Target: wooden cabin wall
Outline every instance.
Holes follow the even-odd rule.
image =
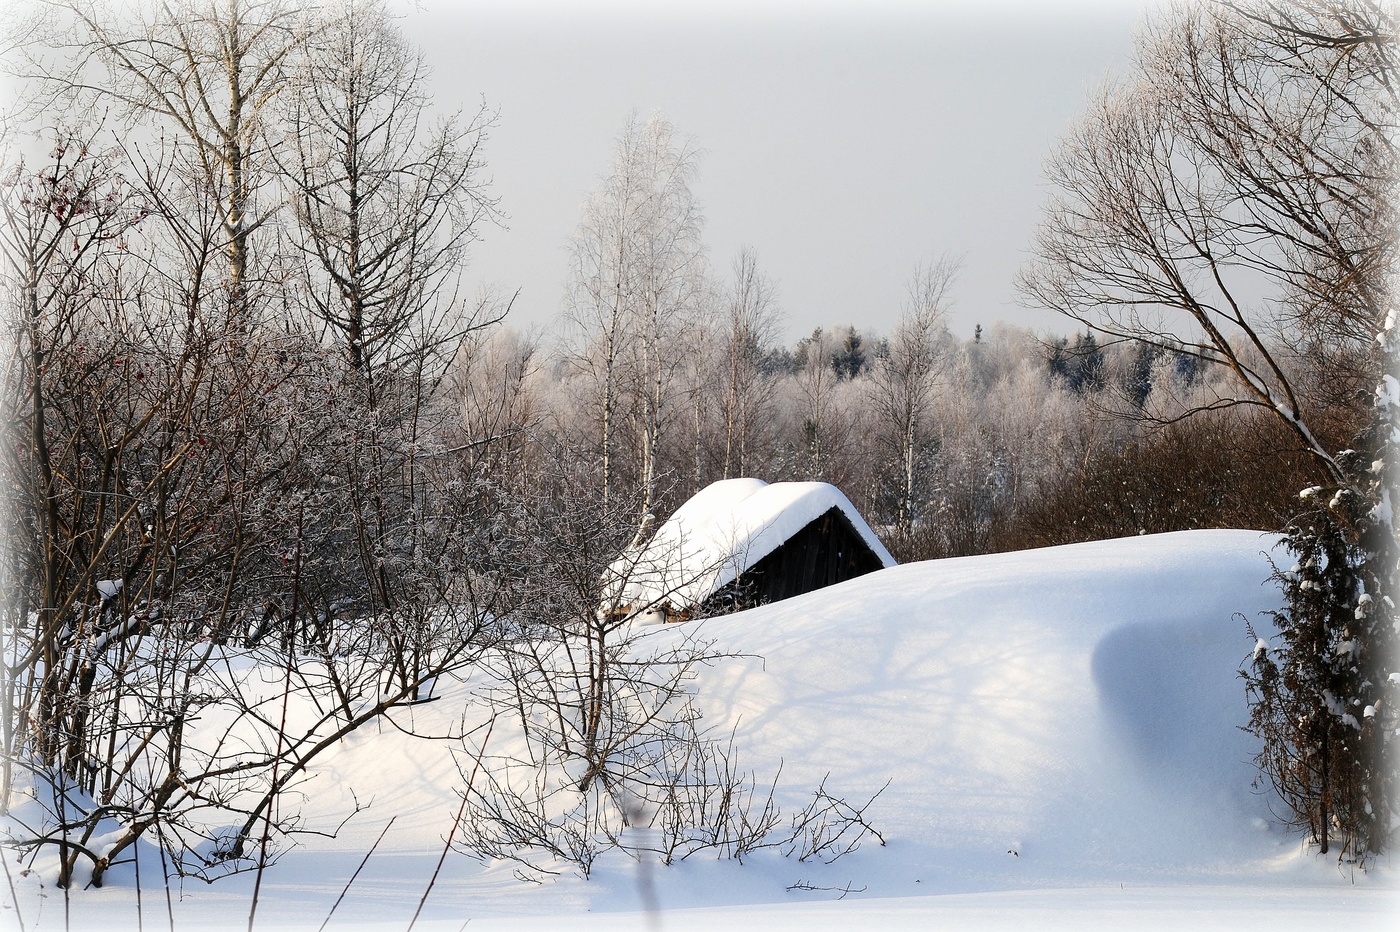
[[[738,579],[706,600],[701,613],[707,615],[720,614],[781,600],[853,578],[881,568],[881,563],[843,513],[834,507],[805,526],[782,545],[749,568]]]

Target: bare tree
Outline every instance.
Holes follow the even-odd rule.
[[[20,570],[23,584],[15,619],[34,617],[34,637],[15,660],[15,671],[34,667],[44,675],[27,685],[38,694],[16,704],[37,706],[39,733],[32,736],[39,756],[49,762],[68,760],[75,769],[79,753],[64,741],[69,736],[83,747],[82,729],[64,723],[62,667],[66,636],[116,542],[142,517],[130,498],[115,507],[104,493],[122,485],[113,473],[121,461],[111,455],[137,443],[155,408],[148,415],[135,405],[135,424],[116,419],[89,453],[69,430],[80,425],[57,423],[55,407],[74,386],[65,370],[91,321],[83,319],[89,308],[84,293],[114,286],[107,247],[135,225],[140,211],[110,160],[88,150],[89,137],[69,133],[56,138],[49,162],[39,171],[16,165],[4,180],[2,208],[5,222],[0,243],[17,300],[14,352],[5,399],[13,408],[4,421],[11,431],[6,448],[9,479],[25,492],[17,532],[34,541],[30,565]],[[102,456],[106,481],[94,485],[75,474],[95,456]],[[9,796],[8,753],[3,799]]]
[[[848,424],[847,412],[842,403],[841,380],[836,361],[840,340],[838,332],[828,332],[818,328],[799,348],[798,367],[792,383],[790,403],[794,406],[800,465],[796,473],[805,479],[840,482],[842,467],[838,456],[846,439]]]
[[[355,0],[329,10],[302,51],[287,63],[288,83],[283,95],[287,142],[279,158],[294,218],[288,235],[299,256],[300,299],[312,329],[343,353],[351,375],[342,382],[342,455],[325,464],[323,481],[337,481],[352,521],[339,545],[356,556],[352,577],[365,583],[357,592],[339,592],[339,597],[378,619],[386,687],[415,698],[425,670],[435,668],[443,643],[462,644],[442,631],[436,600],[453,588],[442,574],[463,571],[454,539],[443,524],[445,459],[460,418],[439,388],[467,335],[498,321],[504,312],[489,296],[468,304],[459,293],[469,246],[499,213],[482,176],[481,149],[494,116],[482,106],[469,120],[431,121],[424,61],[401,37],[383,3]],[[477,477],[482,461],[472,460],[463,471]]]
[[[699,153],[693,142],[678,138],[676,129],[659,113],[643,124],[633,114],[618,138],[612,171],[584,205],[584,214],[573,241],[569,312],[583,345],[577,355],[598,386],[601,397],[600,449],[604,495],[610,498],[614,490],[616,422],[624,395],[636,420],[638,486],[642,489],[640,516],[650,513],[655,499],[660,446],[667,411],[669,384],[675,365],[667,346],[681,320],[696,308],[703,290],[704,254],[700,238],[702,219],[690,189]]]
[[[421,368],[425,355],[450,360],[465,330],[486,323],[463,311],[458,293],[467,247],[480,236],[480,226],[500,216],[483,178],[481,150],[495,116],[483,106],[469,120],[430,121],[424,60],[401,37],[383,4],[377,0],[348,0],[324,21],[296,59],[286,97],[287,152],[283,160],[296,220],[296,244],[304,256],[305,293],[314,318],[329,329],[372,388],[375,371]]]
[[[273,217],[255,205],[273,147],[264,122],[287,83],[300,13],[278,5],[229,1],[214,9],[160,9],[145,24],[119,27],[77,8],[79,78],[98,65],[109,80],[94,88],[138,123],[153,114],[176,131],[104,151],[95,134],[60,133],[45,164],[5,172],[0,234],[17,338],[6,371],[3,466],[5,484],[16,489],[7,573],[19,583],[6,604],[4,799],[7,806],[13,767],[25,771],[41,810],[17,843],[33,852],[56,845],[65,887],[83,858],[91,863],[93,884],[135,841],[154,832],[179,871],[211,876],[249,868],[246,846],[260,833],[259,864],[270,836],[290,828],[277,803],[317,757],[356,729],[431,689],[436,679],[468,665],[492,636],[499,567],[481,558],[499,529],[470,502],[478,466],[449,458],[442,426],[456,419],[433,389],[464,328],[435,314],[458,306],[449,288],[471,225],[490,202],[453,202],[443,189],[472,182],[479,163],[430,144],[412,152],[402,169],[441,197],[400,203],[366,180],[360,250],[383,258],[408,290],[384,298],[383,279],[362,275],[364,321],[383,323],[386,304],[397,318],[361,340],[359,363],[400,369],[375,392],[354,354],[323,346],[289,314],[278,331],[258,324],[295,298],[272,277],[254,279],[255,261],[292,268],[294,256],[253,250],[254,234]],[[243,661],[279,672],[282,708],[312,706],[295,731],[234,671]],[[309,158],[299,163],[318,184],[323,254],[336,258],[335,177]],[[391,224],[419,224],[401,253],[377,238]],[[363,162],[394,147],[370,133]],[[318,81],[344,76],[328,67]]]
[[[449,376],[447,395],[460,408],[460,445],[466,465],[473,466],[481,459],[480,472],[505,482],[524,481],[531,470],[529,463],[544,410],[535,386],[543,364],[538,335],[523,335],[506,326],[476,334],[463,346]]]
[[[735,258],[732,270],[733,277],[727,302],[727,330],[722,339],[724,370],[722,410],[724,423],[724,451],[721,478],[749,475],[749,442],[773,399],[773,383],[761,373],[762,354],[775,335],[778,323],[774,284],[759,270],[756,254],[746,247]]]
[[[217,742],[196,750],[185,742],[193,721],[214,706],[246,714],[248,707],[217,675],[217,661],[263,518],[243,498],[272,492],[272,484],[238,459],[267,450],[247,431],[253,399],[277,393],[284,367],[244,343],[238,368],[229,365],[227,330],[202,318],[197,300],[191,315],[151,313],[191,291],[167,289],[145,228],[160,232],[152,197],[125,182],[114,154],[97,151],[88,135],[59,134],[47,163],[38,172],[19,165],[6,178],[3,198],[5,275],[17,286],[19,335],[7,372],[4,475],[16,492],[18,587],[10,612],[5,694],[21,725],[6,732],[6,799],[13,766],[21,767],[49,812],[18,841],[32,850],[55,845],[60,853],[59,883],[67,886],[81,857],[90,860],[96,885],[113,858],[155,825],[191,846],[210,839],[195,813],[256,784],[266,768]],[[90,840],[110,832],[108,845],[98,851]]]
[[[877,363],[873,373],[874,399],[878,414],[888,430],[889,445],[898,457],[900,476],[896,526],[900,533],[908,534],[916,517],[916,483],[919,471],[918,462],[926,442],[925,433],[935,387],[935,377],[939,356],[945,340],[950,287],[960,267],[959,260],[942,257],[934,261],[918,265],[908,285],[908,296],[901,318],[889,342],[887,355]]]
[[[267,222],[276,205],[258,204],[257,193],[269,180],[269,155],[275,141],[270,135],[266,109],[285,88],[287,59],[304,37],[302,9],[281,0],[187,0],[155,9],[122,10],[120,16],[82,2],[68,6],[74,20],[71,67],[51,76],[62,87],[97,99],[99,107],[114,101],[137,125],[154,116],[157,127],[171,130],[174,143],[187,147],[217,210],[225,254],[229,313],[238,318],[248,313],[253,234]]]
[[[1384,130],[1395,104],[1389,61],[1394,32],[1380,5],[1361,4],[1354,17],[1325,3],[1292,7],[1200,8],[1173,12],[1144,39],[1138,78],[1102,92],[1048,168],[1056,190],[1036,242],[1039,259],[1021,277],[1026,294],[1114,339],[1140,340],[1224,366],[1235,374],[1238,393],[1215,400],[1214,407],[1244,403],[1265,406],[1290,427],[1330,481],[1345,480],[1326,439],[1311,427],[1320,407],[1300,392],[1302,368],[1322,333],[1339,351],[1371,357],[1359,386],[1379,377],[1373,346],[1387,310],[1384,276],[1393,252],[1382,192],[1394,172],[1394,152]],[[1339,27],[1342,33],[1329,45],[1322,39]]]

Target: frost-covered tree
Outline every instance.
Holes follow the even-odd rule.
[[[673,359],[671,342],[687,317],[697,312],[705,293],[705,257],[701,240],[702,216],[690,188],[700,154],[694,143],[680,135],[669,119],[657,113],[644,123],[632,114],[617,139],[611,171],[586,202],[573,242],[568,314],[576,329],[576,357],[598,388],[600,461],[604,494],[610,498],[614,490],[619,421],[625,414],[633,420],[637,485],[642,491],[639,523],[644,523],[656,497],[662,435],[666,426],[672,379],[678,360]]]
[[[764,419],[771,417],[773,381],[762,373],[763,357],[773,337],[778,321],[774,283],[760,271],[755,253],[745,248],[736,256],[733,266],[733,278],[725,304],[727,329],[720,337],[723,363],[723,394],[720,404],[724,422],[724,448],[721,474],[723,478],[749,475],[749,467],[754,458],[751,440],[764,429]]]
[[[839,376],[835,361],[844,342],[833,333],[817,328],[812,335],[799,343],[795,356],[798,368],[791,385],[791,401],[795,404],[800,431],[797,448],[801,451],[801,477],[807,479],[831,479],[834,475],[833,454],[841,446],[846,430],[846,420],[839,398]]]
[[[304,295],[313,320],[325,327],[373,389],[376,374],[401,371],[436,374],[442,360],[451,358],[465,331],[484,322],[485,308],[465,309],[459,290],[468,247],[498,212],[484,179],[481,151],[494,116],[483,107],[465,121],[432,119],[423,57],[406,42],[383,5],[375,0],[349,0],[329,13],[286,70],[290,78],[283,93],[286,143],[280,158],[295,219],[291,234],[303,260]]]
[[[263,862],[269,836],[288,826],[284,794],[317,756],[392,707],[416,700],[437,678],[472,662],[494,629],[501,572],[488,558],[510,512],[482,507],[490,457],[465,457],[444,428],[459,422],[426,373],[443,336],[424,309],[454,270],[464,239],[448,230],[482,203],[397,199],[405,191],[442,190],[474,175],[470,156],[435,161],[432,144],[414,148],[412,126],[427,101],[413,91],[412,53],[389,41],[366,5],[351,38],[331,27],[304,44],[307,10],[278,2],[223,0],[103,9],[71,3],[73,33],[52,50],[78,60],[49,70],[43,88],[68,92],[80,106],[113,101],[108,124],[83,132],[59,130],[47,159],[0,173],[0,275],[10,287],[0,477],[7,488],[3,667],[3,809],[12,803],[12,777],[27,783],[40,811],[12,841],[28,851],[58,851],[62,885],[86,859],[94,883],[140,839],[157,839],[174,871],[211,878]],[[357,353],[306,326],[295,281],[298,258],[321,286],[339,274],[362,301]],[[233,657],[274,674],[284,706],[304,701],[317,711],[291,732],[250,684],[228,674]],[[268,196],[278,153],[300,168],[305,250],[296,253],[280,200]],[[285,146],[268,115],[315,100],[325,121]],[[394,392],[369,393],[366,366],[388,374]],[[210,720],[242,736],[237,742],[200,730]],[[293,67],[301,53],[321,57],[317,69]],[[115,129],[126,117],[152,132]],[[434,169],[456,178],[425,181]]]
[[[950,287],[959,269],[958,261],[946,257],[918,266],[908,284],[908,294],[902,315],[884,353],[874,366],[872,396],[882,427],[886,447],[895,455],[899,470],[896,527],[901,534],[908,534],[916,518],[917,481],[921,478],[920,459],[928,444],[927,429],[939,356],[944,347]]]
[[[118,10],[86,2],[65,4],[73,22],[62,64],[51,70],[50,86],[103,110],[114,105],[135,126],[148,125],[168,135],[161,141],[185,150],[185,162],[200,175],[203,193],[212,205],[221,237],[229,313],[244,318],[253,306],[251,297],[258,231],[266,226],[277,206],[258,196],[271,180],[271,152],[277,143],[267,111],[286,86],[288,60],[305,36],[303,7],[283,0],[183,0],[169,4],[134,4]]]

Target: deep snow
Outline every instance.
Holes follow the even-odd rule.
[[[1243,531],[1200,531],[899,566],[789,601],[724,618],[650,630],[647,639],[702,638],[736,655],[703,669],[693,685],[707,724],[719,734],[734,733],[742,765],[768,780],[782,767],[777,799],[791,811],[826,777],[828,788],[855,801],[889,785],[868,812],[889,845],[870,844],[831,865],[799,863],[771,851],[742,865],[705,858],[643,869],[657,891],[663,929],[742,927],[802,930],[875,927],[1002,928],[1394,928],[1397,903],[1389,861],[1362,872],[1308,850],[1272,816],[1270,796],[1255,790],[1240,665],[1255,647],[1244,626],[1279,601],[1265,554],[1276,538]],[[327,927],[405,928],[422,896],[457,807],[458,772],[451,742],[425,740],[388,726],[358,734],[321,764],[301,807],[308,828],[332,829],[358,800],[371,802],[333,838],[306,835],[265,876],[257,927],[316,928],[392,815],[393,826]],[[424,908],[418,928],[654,928],[639,910],[639,867],[621,854],[608,857],[588,881],[568,875],[542,885],[519,882],[508,865],[482,865],[452,853]],[[171,906],[177,929],[246,927],[251,878],[243,875],[208,886],[188,881]],[[74,892],[68,901],[73,927],[137,927],[133,865],[115,868],[105,889]],[[446,733],[474,720],[466,686],[437,702],[396,712],[398,722],[422,733]],[[35,872],[17,880],[24,928],[62,929],[65,899]],[[168,927],[155,849],[141,848],[145,928]]]

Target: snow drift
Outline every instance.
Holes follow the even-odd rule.
[[[1270,799],[1252,789],[1254,740],[1238,728],[1246,719],[1245,692],[1237,671],[1254,646],[1243,625],[1279,602],[1265,554],[1274,539],[1249,532],[1194,532],[894,567],[809,596],[697,625],[724,648],[747,655],[707,670],[695,688],[716,727],[734,728],[752,767],[782,763],[786,783],[808,785],[829,772],[854,794],[891,783],[878,805],[894,836],[938,863],[942,879],[1067,881],[1075,877],[1141,877],[1166,869],[1235,871],[1248,859],[1277,853],[1266,832]]]
[[[713,733],[734,736],[742,766],[777,782],[779,804],[795,807],[824,779],[831,791],[862,799],[888,785],[867,814],[889,843],[865,848],[833,864],[797,863],[773,852],[741,865],[699,859],[649,871],[670,928],[757,921],[771,927],[852,928],[873,921],[969,928],[1039,926],[1070,914],[1077,925],[1195,926],[1217,913],[1234,928],[1313,928],[1326,919],[1356,928],[1387,928],[1394,902],[1386,863],[1364,875],[1312,854],[1271,815],[1271,797],[1255,789],[1240,665],[1255,647],[1244,626],[1280,602],[1266,555],[1277,539],[1251,531],[1201,531],[893,567],[801,597],[730,616],[651,630],[643,640],[699,637],[734,655],[701,670],[692,686]],[[330,924],[383,922],[402,929],[422,895],[458,806],[452,746],[387,728],[357,737],[325,762],[306,790],[305,818],[310,826],[330,828],[358,801],[374,801],[335,838],[309,836],[270,871],[259,915],[314,929],[387,821],[396,820]],[[443,928],[515,927],[507,917],[539,915],[541,926],[590,925],[583,913],[638,909],[637,866],[620,853],[586,882],[568,875],[542,886],[516,882],[509,868],[450,855],[422,916]],[[236,878],[174,902],[177,925],[246,923],[246,886]],[[106,888],[73,896],[75,925],[136,925],[129,867]],[[418,733],[459,728],[474,717],[468,686],[453,697],[398,713]],[[50,890],[38,928],[61,928],[63,913]],[[20,901],[34,909],[38,890],[31,875]]]

